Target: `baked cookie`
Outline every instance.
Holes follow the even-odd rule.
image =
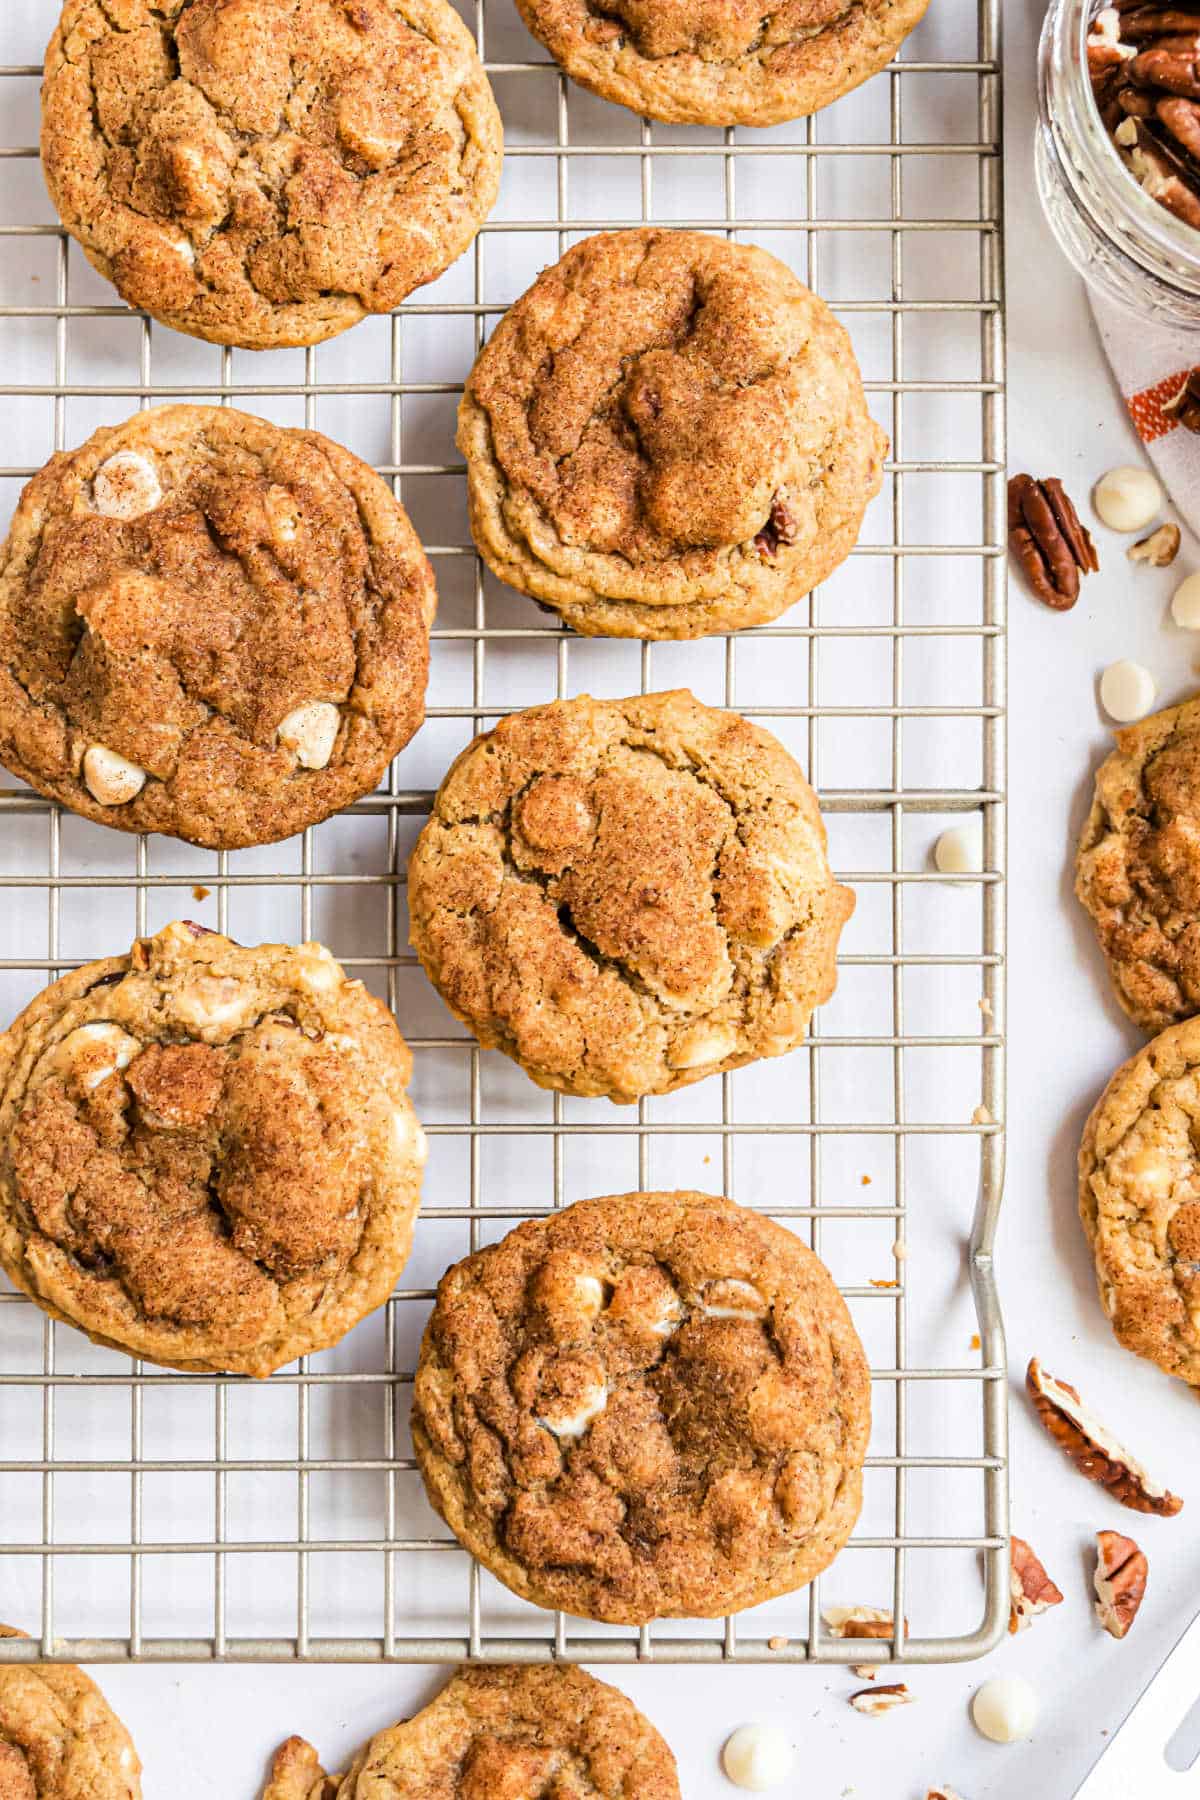
[[[42,793],[93,820],[130,831],[162,832],[214,849],[263,844],[293,835],[370,792],[422,722],[436,590],[428,560],[389,486],[349,452],[314,432],[285,429],[233,410],[181,405],[150,411],[95,434],[79,451],[56,456],[25,488],[0,559],[0,761]]]
[[[831,875],[818,804],[799,767],[773,736],[735,714],[709,708],[683,690],[621,700],[572,699],[509,716],[463,751],[442,784],[409,864],[410,941],[446,1003],[486,1047],[504,1050],[539,1086],[622,1102],[666,1092],[765,1056],[784,1054],[803,1040],[812,1011],[834,991],[837,941],[855,900]]]
[[[768,126],[812,114],[882,70],[925,13],[930,0],[756,0],[516,0],[525,23],[569,75],[581,85],[644,116],[671,122],[723,125]]]
[[[587,1200],[520,1227],[446,1272],[422,1345],[415,1384],[411,1434],[430,1500],[466,1548],[514,1592],[537,1604],[612,1623],[639,1624],[656,1617],[714,1617],[799,1588],[823,1570],[845,1543],[858,1517],[870,1419],[870,1383],[866,1360],[847,1308],[823,1264],[790,1231],[728,1200],[682,1191]]]
[[[841,564],[857,541],[866,505],[880,489],[886,437],[870,418],[850,337],[822,301],[766,251],[698,233],[649,228],[589,237],[543,274],[500,322],[468,378],[459,415],[458,443],[467,460],[470,523],[479,551],[498,578],[550,607],[582,634],[685,640],[773,620]]]
[[[14,1283],[53,1316],[84,1330],[95,1341],[169,1367],[265,1376],[284,1363],[334,1344],[388,1296],[409,1252],[419,1196],[425,1142],[406,1095],[412,1058],[389,1013],[318,944],[245,948],[196,926],[175,923],[122,956],[90,964],[50,986],[0,1039],[0,1263]]]
[[[89,1677],[75,1665],[0,1662],[0,1800],[141,1800],[141,1765],[129,1734]],[[0,1624],[0,1638],[22,1637],[26,1634]]]
[[[1115,732],[1117,746],[1098,770],[1093,804],[1078,847],[1076,893],[1093,920],[1119,1004],[1144,1030],[1153,1032],[1200,1011],[1200,696]]]
[[[319,343],[375,313],[390,312],[415,288],[436,278],[466,249],[496,200],[502,156],[501,122],[470,33],[444,0],[98,0],[67,0],[46,57],[41,148],[47,186],[66,228],[127,303],[184,332],[213,342],[255,349]]]
[[[674,1757],[660,1735],[624,1694],[573,1665],[472,1667],[460,1670],[432,1703],[413,1717],[376,1734],[342,1775],[326,1776],[312,1747],[300,1738],[289,1739],[276,1755],[263,1800],[403,1800],[680,1800]]]
[[[1079,1155],[1080,1214],[1094,1255],[1101,1298],[1119,1342],[1172,1374],[1200,1387],[1200,1116],[1200,1018],[1191,1018],[1162,1032],[1115,1073],[1088,1120]]]

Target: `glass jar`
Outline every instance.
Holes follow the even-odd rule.
[[[1122,161],[1105,128],[1094,99],[1087,68],[1085,42],[1096,7],[1095,0],[1049,0],[1039,51],[1039,119],[1035,149],[1038,190],[1049,224],[1066,256],[1091,286],[1143,317],[1200,324],[1200,231],[1178,219],[1145,192]]]

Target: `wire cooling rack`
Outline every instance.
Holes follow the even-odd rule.
[[[823,1604],[876,1604],[909,1626],[871,1654],[927,1662],[968,1659],[994,1644],[1007,1618],[1005,1351],[990,1257],[1001,1189],[1003,1096],[1004,460],[999,0],[938,0],[891,70],[809,122],[758,133],[651,126],[576,89],[543,59],[507,0],[464,0],[505,116],[508,150],[501,203],[467,258],[399,311],[314,351],[246,355],[192,343],[127,312],[58,229],[36,166],[38,64],[53,9],[42,0],[9,0],[0,23],[0,233],[6,507],[48,454],[138,407],[183,397],[238,405],[338,436],[393,479],[434,559],[441,593],[427,724],[376,795],[283,847],[223,856],[105,831],[59,811],[0,774],[0,1010],[8,1019],[50,978],[182,913],[249,941],[318,936],[391,1004],[417,1055],[413,1094],[432,1141],[424,1208],[404,1288],[338,1347],[261,1383],[171,1374],[100,1349],[0,1290],[0,1612],[33,1634],[0,1654],[62,1659],[861,1661],[862,1646],[829,1635]],[[610,1629],[525,1606],[469,1561],[424,1502],[407,1432],[412,1365],[435,1282],[448,1263],[517,1222],[588,1194],[675,1184],[726,1192],[785,1221],[825,1257],[847,1296],[874,1366],[875,1418],[860,1531],[819,1585],[728,1620]],[[835,995],[802,1051],[628,1110],[543,1095],[501,1057],[482,1054],[442,1009],[408,951],[403,869],[433,789],[461,744],[510,708],[582,691],[618,694],[673,685],[762,720],[798,754],[822,796],[837,868],[859,893]],[[774,626],[697,644],[652,646],[575,638],[486,576],[471,550],[452,424],[462,381],[493,321],[544,265],[585,232],[650,221],[689,225],[764,244],[826,296],[853,332],[874,409],[893,440],[884,488],[854,558]],[[947,880],[931,870],[930,845],[953,823],[980,832],[984,872]]]

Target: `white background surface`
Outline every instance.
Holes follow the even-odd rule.
[[[1099,670],[1117,655],[1139,656],[1157,673],[1164,703],[1191,689],[1200,645],[1163,620],[1174,577],[1200,565],[1200,549],[1188,538],[1176,572],[1130,569],[1122,541],[1098,532],[1104,572],[1086,584],[1082,603],[1066,617],[1043,612],[1014,581],[1011,614],[1011,900],[1009,1177],[999,1263],[1012,1358],[1014,1525],[1035,1544],[1068,1602],[981,1665],[909,1672],[917,1705],[879,1721],[862,1720],[844,1704],[853,1678],[835,1670],[641,1668],[606,1672],[644,1708],[676,1749],[686,1800],[732,1797],[716,1766],[721,1739],[741,1720],[768,1718],[790,1730],[801,1756],[793,1792],[812,1800],[922,1800],[929,1784],[947,1780],[969,1800],[1067,1800],[1123,1711],[1194,1611],[1200,1586],[1198,1414],[1193,1396],[1115,1349],[1099,1311],[1075,1213],[1073,1158],[1083,1119],[1101,1084],[1136,1040],[1105,996],[1097,959],[1071,896],[1070,850],[1104,734],[1093,692]],[[293,1729],[306,1733],[334,1767],[368,1734],[426,1700],[443,1680],[437,1671],[409,1667],[142,1668],[98,1672],[143,1754],[147,1800],[249,1800],[270,1749]],[[1010,466],[1060,476],[1079,498],[1106,467],[1138,454],[1094,339],[1081,290],[1048,239],[1031,186],[1033,47],[1041,0],[1008,0]],[[1028,1420],[1019,1377],[1033,1351],[1084,1392],[1190,1506],[1177,1521],[1137,1520],[1078,1477]],[[1132,1530],[1150,1554],[1150,1591],[1132,1639],[1116,1646],[1095,1627],[1088,1602],[1092,1533],[1102,1525]],[[988,1673],[1023,1671],[1041,1690],[1042,1720],[1031,1744],[1003,1750],[980,1742],[967,1720],[969,1694]]]

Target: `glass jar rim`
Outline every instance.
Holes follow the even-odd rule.
[[[1155,271],[1170,280],[1195,281],[1200,291],[1200,230],[1174,215],[1143,188],[1121,157],[1105,127],[1093,93],[1088,70],[1086,41],[1098,10],[1092,0],[1058,0],[1047,19],[1047,47],[1059,74],[1066,73],[1072,89],[1075,152],[1086,160],[1086,173],[1135,232],[1138,251],[1152,254],[1158,266]],[[1055,111],[1045,92],[1046,64],[1042,70],[1043,114],[1052,123]],[[1122,248],[1127,256],[1134,246],[1122,239]]]

